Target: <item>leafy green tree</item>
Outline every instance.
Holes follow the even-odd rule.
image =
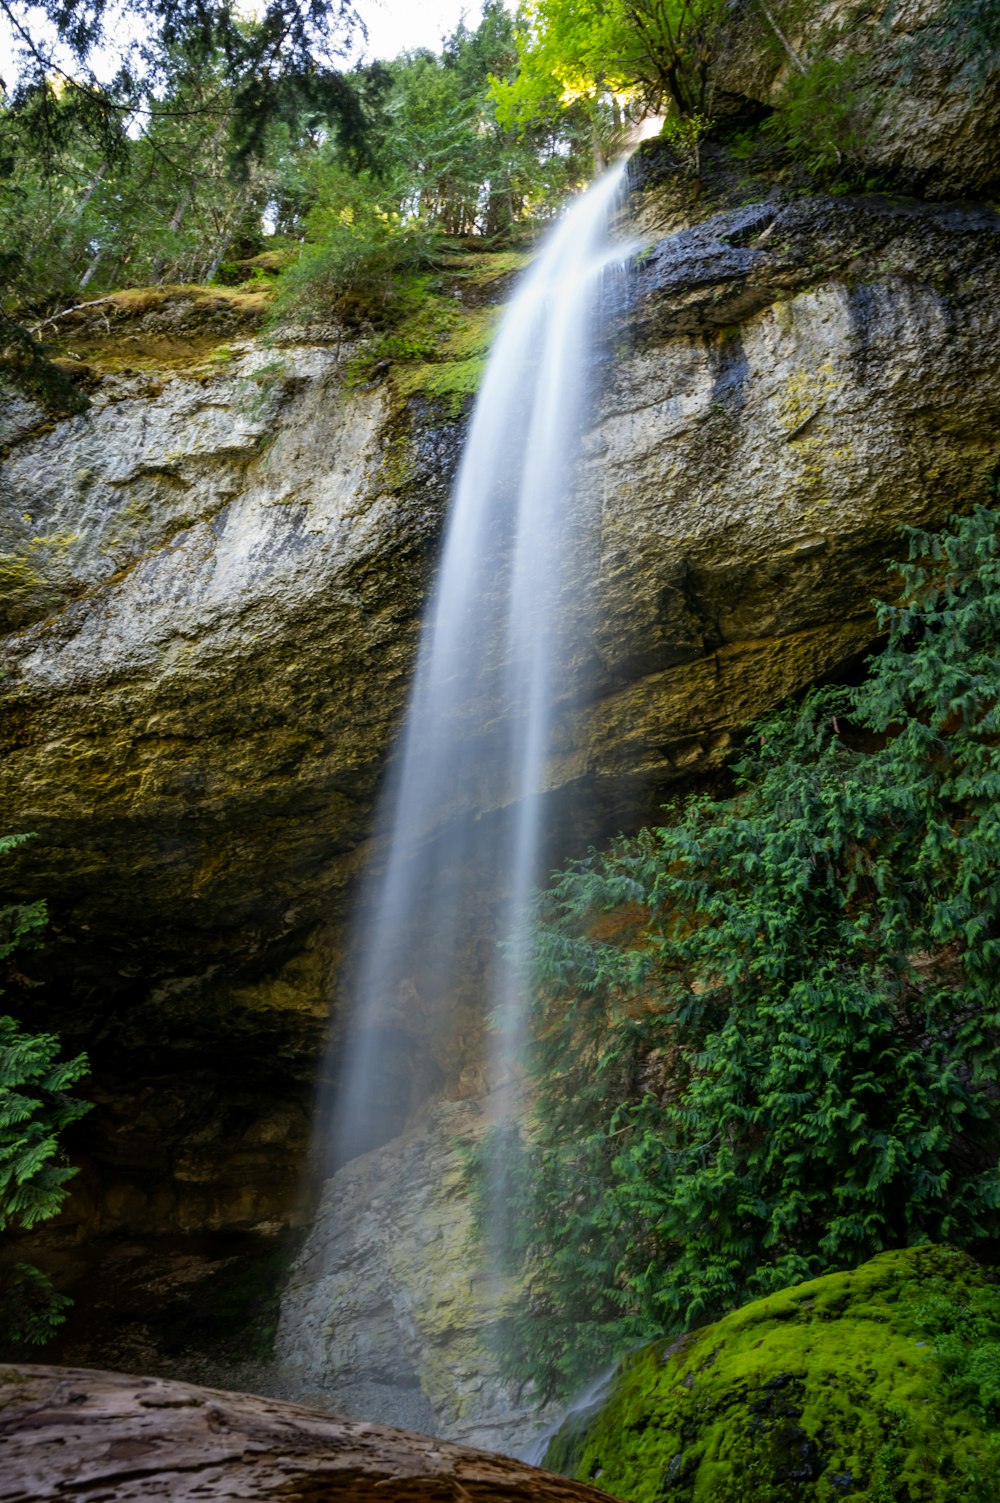
[[[510,125],[526,123],[557,108],[585,100],[596,106],[631,101],[644,110],[672,109],[679,116],[710,114],[713,60],[723,8],[719,0],[538,0],[520,10],[517,37],[520,67],[514,80],[497,80],[494,87],[500,121]]]
[[[11,1016],[0,1016],[0,1234],[12,1228],[28,1229],[56,1214],[66,1199],[68,1182],[77,1171],[66,1163],[58,1139],[63,1130],[90,1110],[90,1104],[73,1099],[66,1093],[89,1070],[85,1054],[64,1062],[58,1059],[59,1040],[51,1034],[26,1034]],[[9,1340],[31,1343],[44,1342],[63,1319],[70,1300],[56,1293],[44,1273],[28,1264],[18,1263],[0,1270],[0,1329]],[[19,950],[35,944],[47,918],[44,902],[0,907],[0,961],[10,969],[10,958]],[[0,856],[8,853],[27,836],[0,837]]]
[[[17,49],[15,79],[7,80],[10,106],[36,135],[45,136],[51,121],[52,88],[70,93],[86,116],[93,139],[105,150],[117,150],[127,122],[142,129],[146,119],[162,118],[172,113],[161,96],[172,75],[178,52],[207,61],[221,58],[241,152],[251,154],[258,149],[268,124],[296,103],[323,109],[357,140],[364,129],[355,96],[338,64],[360,24],[350,0],[269,0],[256,20],[248,23],[226,0],[128,0],[122,5],[106,0],[45,0],[38,6],[22,0],[0,0],[0,9]]]
[[[826,1271],[855,1265],[881,1249],[931,1240],[970,1244],[1000,1234],[1000,1110],[995,1087],[1000,1004],[1000,550],[997,513],[980,507],[941,536],[912,532],[899,603],[880,610],[888,641],[858,690],[820,690],[757,728],[735,770],[737,791],[731,799],[694,798],[674,811],[670,822],[567,869],[541,899],[535,961],[535,1117],[519,1160],[497,1154],[519,1207],[520,1243],[509,1249],[527,1273],[527,1294],[508,1331],[511,1368],[554,1389],[570,1387],[632,1342],[699,1323],[759,1295]]]
[[[212,276],[231,245],[255,219],[260,234],[261,170],[275,126],[309,109],[323,112],[329,129],[356,158],[365,151],[366,121],[356,91],[339,64],[360,24],[348,0],[268,0],[258,18],[248,21],[224,0],[72,0],[0,0],[0,17],[15,45],[14,71],[0,82],[0,165],[7,169],[0,197],[0,225],[8,248],[0,258],[0,370],[59,409],[85,405],[47,358],[47,350],[33,330],[34,316],[72,299],[73,293],[139,279]]]

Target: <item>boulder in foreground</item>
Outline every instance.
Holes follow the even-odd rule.
[[[842,1498],[869,1503],[988,1503],[1000,1496],[1000,1287],[993,1275],[953,1248],[924,1247],[881,1254],[852,1272],[831,1274],[759,1300],[679,1340],[657,1342],[626,1358],[600,1408],[570,1418],[548,1448],[546,1463],[576,1477],[592,1479],[628,1503],[820,1503]]]

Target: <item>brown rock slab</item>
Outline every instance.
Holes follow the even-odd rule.
[[[609,1495],[508,1458],[365,1422],[348,1420],[292,1404],[165,1380],[78,1369],[37,1366],[0,1367],[0,1500],[4,1503],[39,1503],[48,1499],[87,1499],[89,1503],[125,1503],[132,1500],[323,1500],[419,1500],[424,1503],[599,1503]]]

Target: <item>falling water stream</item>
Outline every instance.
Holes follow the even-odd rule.
[[[424,620],[417,670],[390,787],[386,864],[371,876],[360,906],[351,1019],[334,1109],[330,1163],[335,1166],[390,1138],[407,1114],[411,1087],[388,1064],[395,1024],[409,1003],[422,1008],[422,1029],[438,1034],[456,1026],[450,1009],[467,949],[462,917],[470,912],[470,883],[483,882],[501,897],[493,910],[505,953],[492,967],[480,1008],[493,1018],[493,1058],[484,1072],[488,1088],[501,1093],[516,1073],[524,1026],[521,962],[529,942],[529,895],[543,873],[546,775],[562,710],[570,699],[571,665],[586,657],[592,613],[583,580],[594,571],[596,519],[574,508],[574,474],[594,388],[595,353],[610,268],[620,269],[630,250],[612,236],[626,170],[622,161],[573,203],[550,234],[506,310],[492,349],[458,474],[437,581]]]
[[[420,1364],[403,1350],[421,1327],[420,1299],[430,1311],[465,1248],[458,1240],[442,1249],[440,1229],[420,1220],[428,1205],[426,1167],[410,1158],[414,1205],[390,1204],[410,1191],[390,1165],[410,1140],[399,1136],[423,1106],[477,1100],[476,1120],[504,1121],[516,1107],[525,1019],[523,963],[531,944],[531,893],[558,852],[567,801],[562,792],[573,718],[592,685],[594,608],[599,556],[600,488],[587,483],[585,445],[609,345],[602,331],[605,316],[620,310],[631,247],[613,236],[626,168],[621,163],[567,209],[515,291],[494,342],[454,489],[438,573],[424,616],[418,659],[402,736],[390,767],[374,849],[358,904],[329,1120],[321,1151],[329,1179],[318,1219],[286,1292],[278,1350],[289,1367],[324,1384],[332,1371],[334,1399],[365,1417],[426,1428],[453,1423],[413,1404]],[[511,1447],[509,1425],[533,1420],[529,1399],[507,1393],[498,1377],[486,1406],[496,1443]],[[460,1266],[472,1303],[502,1286],[486,1250],[476,1267]],[[367,1250],[389,1237],[387,1286]],[[401,1258],[408,1269],[426,1269],[426,1283],[392,1283]],[[374,1151],[396,1139],[384,1187]],[[484,1397],[474,1354],[461,1371]],[[370,1239],[355,1264],[354,1236]]]

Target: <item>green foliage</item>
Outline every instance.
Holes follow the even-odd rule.
[[[520,67],[514,80],[497,80],[494,86],[501,121],[525,125],[539,116],[586,101],[607,107],[614,96],[620,104],[632,101],[640,110],[670,107],[680,116],[709,113],[711,98],[711,70],[723,9],[717,0],[582,0],[538,0],[519,12],[518,43]],[[596,129],[599,117],[593,108],[590,113]]]
[[[358,21],[348,0],[268,0],[257,18],[249,21],[222,0],[138,0],[112,8],[104,1],[61,0],[38,7],[10,0],[2,7],[15,45],[0,87],[0,241],[10,249],[0,256],[0,369],[7,380],[60,411],[77,411],[86,405],[36,339],[40,317],[127,283],[210,281],[225,256],[245,256],[260,248],[263,212],[273,197],[282,141],[304,116],[322,115],[325,132],[352,162],[363,156],[367,122],[357,90],[333,63],[341,44],[351,36]]]
[[[860,83],[861,59],[853,55],[839,58],[821,54],[804,72],[792,71],[783,89],[775,112],[764,124],[765,133],[785,147],[815,176],[830,182],[855,172],[869,123],[864,93]]]
[[[69,1061],[58,1061],[59,1039],[49,1034],[30,1035],[22,1033],[14,1019],[0,1016],[0,1231],[14,1225],[29,1228],[55,1214],[65,1198],[67,1183],[76,1171],[61,1160],[58,1133],[86,1113],[89,1104],[72,1100],[65,1092],[87,1072],[87,1059],[81,1055]]]
[[[64,1320],[73,1300],[56,1291],[47,1275],[32,1265],[18,1262],[0,1274],[0,1331],[5,1341],[22,1346],[44,1345],[56,1329]]]
[[[323,107],[344,133],[358,139],[362,125],[353,91],[334,63],[359,24],[350,0],[267,0],[252,22],[224,0],[128,0],[114,7],[106,0],[47,0],[39,7],[20,0],[5,0],[4,11],[14,39],[12,106],[38,140],[50,146],[60,139],[60,122],[51,104],[54,79],[102,156],[123,149],[129,126],[141,132],[147,119],[172,115],[163,100],[164,86],[182,60],[196,67],[205,61],[222,62],[222,77],[229,92],[238,153],[244,160],[258,153],[262,136],[272,121],[304,103]]]
[[[278,322],[294,311],[296,317],[329,317],[332,313],[353,321],[387,322],[395,312],[398,301],[406,297],[409,275],[426,268],[433,260],[437,234],[421,221],[406,221],[394,207],[384,207],[375,196],[369,180],[334,169],[324,176],[321,192],[306,224],[308,242],[299,261],[283,275],[273,315]]]
[[[275,317],[330,312],[376,326],[411,322],[414,306],[428,289],[422,275],[438,265],[443,237],[482,237],[491,243],[507,236],[524,217],[546,214],[581,175],[571,133],[562,126],[542,126],[520,135],[499,123],[489,89],[490,79],[513,70],[516,61],[512,19],[498,0],[492,0],[475,32],[460,25],[438,58],[423,50],[365,70],[360,87],[373,122],[369,167],[360,172],[330,137],[319,138],[312,153],[298,152],[280,203],[279,224],[284,233],[296,232],[304,243],[300,259],[282,277]]]
[[[500,0],[489,0],[476,30],[460,25],[438,56],[424,50],[354,70],[334,98],[277,65],[261,85],[270,98],[252,123],[245,112],[261,35],[268,25],[205,12],[205,35],[191,38],[182,5],[166,52],[153,48],[126,110],[104,86],[77,87],[53,74],[35,78],[0,98],[0,156],[7,170],[0,196],[0,239],[13,249],[0,256],[0,362],[11,380],[39,395],[56,394],[61,411],[84,405],[38,338],[69,336],[59,314],[126,286],[241,282],[247,277],[269,291],[277,280],[276,317],[314,320],[335,315],[353,329],[384,330],[408,318],[444,236],[508,239],[522,220],[546,216],[587,173],[577,123],[560,117],[517,132],[498,122],[490,80],[510,76],[517,65],[513,20]],[[102,132],[95,131],[93,113],[102,101]],[[469,389],[475,376],[471,366],[457,384]],[[324,19],[346,21],[344,6]]]
[[[77,303],[130,281],[133,285],[159,281],[191,282],[209,279],[226,255],[251,255],[261,247],[261,214],[274,185],[277,126],[264,137],[259,154],[235,167],[239,141],[234,92],[226,83],[223,58],[192,60],[177,56],[158,105],[135,140],[125,137],[114,152],[96,146],[79,120],[72,91],[53,91],[47,116],[59,128],[55,141],[37,137],[11,103],[0,114],[0,137],[7,145],[11,173],[0,199],[0,223],[6,243],[18,245],[19,276],[7,279],[5,302],[10,311],[30,314]]]
[[[899,603],[880,610],[888,641],[859,690],[820,690],[757,728],[735,770],[738,792],[729,800],[696,797],[673,811],[670,821],[559,873],[539,903],[533,1074],[538,1094],[519,1215],[524,1218],[526,1297],[506,1336],[512,1369],[563,1390],[636,1340],[686,1326],[829,1269],[851,1267],[883,1248],[933,1240],[969,1244],[1000,1233],[1000,1118],[994,1086],[1000,1005],[1000,563],[996,513],[980,507],[942,535],[911,532]]]
[[[72,1099],[66,1092],[88,1072],[84,1054],[67,1061],[58,1060],[59,1040],[51,1034],[25,1034],[10,1016],[0,1016],[0,1232],[13,1228],[29,1229],[57,1213],[66,1197],[68,1182],[77,1171],[65,1162],[59,1143],[59,1133],[90,1110],[89,1104]],[[43,1342],[63,1319],[68,1300],[54,1292],[43,1272],[19,1263],[5,1272],[0,1283],[0,1325],[11,1340]],[[16,951],[35,945],[47,919],[44,901],[0,907],[0,962],[8,962]],[[10,852],[27,836],[0,837],[0,857]]]
[[[661,138],[667,141],[677,154],[685,171],[696,176],[700,169],[700,154],[701,144],[713,124],[706,116],[696,112],[685,116],[672,116],[665,121],[661,131]]]

